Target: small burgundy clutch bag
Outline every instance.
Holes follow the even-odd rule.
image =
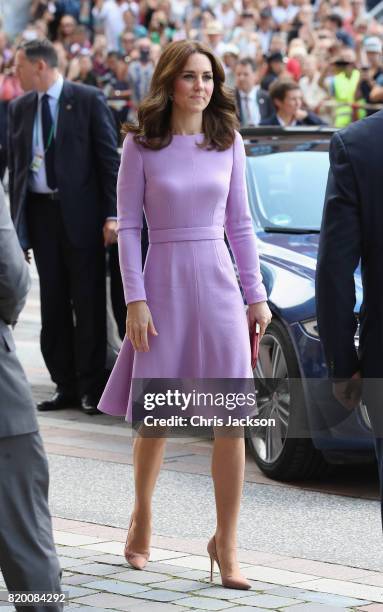
[[[256,366],[258,357],[259,349],[259,345],[260,341],[259,340],[260,328],[259,323],[255,323],[252,330],[250,335],[251,353],[251,361],[252,369],[254,370]]]

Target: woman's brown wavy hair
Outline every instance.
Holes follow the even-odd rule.
[[[186,40],[171,42],[163,51],[153,74],[149,93],[138,107],[138,125],[130,123],[125,123],[122,128],[122,134],[134,133],[133,139],[136,143],[153,150],[159,150],[169,145],[172,139],[171,122],[172,102],[169,97],[176,77],[181,73],[185,64],[190,56],[195,53],[199,53],[209,57],[212,67],[214,86],[212,96],[209,104],[203,112],[203,125],[204,141],[198,146],[208,149],[215,149],[221,151],[227,149],[233,144],[235,135],[233,130],[238,129],[238,123],[233,93],[224,85],[225,75],[222,65],[207,46],[199,42]]]

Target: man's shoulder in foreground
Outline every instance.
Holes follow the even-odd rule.
[[[362,144],[360,139],[370,137],[373,135],[381,142],[383,135],[383,109],[363,119],[353,122],[346,127],[339,130],[334,134],[333,138],[342,140],[344,144],[352,144],[357,143]]]

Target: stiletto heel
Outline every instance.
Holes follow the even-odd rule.
[[[210,557],[211,565],[210,578],[210,582],[214,581],[213,580],[213,573],[214,561],[216,561],[221,575],[221,580],[224,587],[235,589],[251,589],[251,583],[244,578],[235,578],[229,575],[224,576],[222,573],[217,553],[215,535],[209,540],[207,547],[207,551]]]
[[[214,558],[212,557],[210,557],[211,566],[210,569],[210,582],[213,582],[213,578],[214,562]]]
[[[126,560],[133,568],[141,570],[145,568],[151,552],[147,551],[141,553],[130,551],[128,545],[128,538],[130,529],[132,525],[133,519],[133,515],[132,513],[130,520],[125,546],[124,552],[124,556]]]

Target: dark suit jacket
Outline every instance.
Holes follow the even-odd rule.
[[[269,94],[265,91],[259,88],[257,92],[257,102],[259,107],[260,115],[261,120],[269,116],[273,112],[274,108],[271,101]],[[236,87],[235,92],[235,96],[237,112],[237,115],[240,122],[241,126],[243,126],[244,117],[242,112],[241,99],[239,90]]]
[[[116,183],[119,164],[115,124],[110,110],[101,91],[93,87],[64,81],[63,91],[60,98],[55,151],[55,167],[63,219],[70,239],[75,246],[90,246],[100,240],[102,227],[106,217],[116,216]],[[25,207],[29,168],[32,158],[32,135],[38,97],[36,92],[30,92],[11,102],[9,113],[9,176],[11,212],[20,241],[24,249],[30,247],[25,222]]]
[[[316,280],[316,294],[319,331],[331,377],[348,378],[360,368],[363,377],[383,377],[383,146],[383,110],[365,119],[352,124],[332,137],[330,149],[330,166],[321,231]],[[354,315],[355,297],[354,272],[361,257],[363,293],[363,302],[360,313],[359,357],[355,348],[354,339],[357,323]]]
[[[305,119],[301,121],[297,121],[297,126],[322,125],[327,125],[318,116],[310,111],[308,111],[308,115]],[[280,124],[276,113],[275,112],[264,119],[261,120],[260,125],[267,126],[280,126]]]

